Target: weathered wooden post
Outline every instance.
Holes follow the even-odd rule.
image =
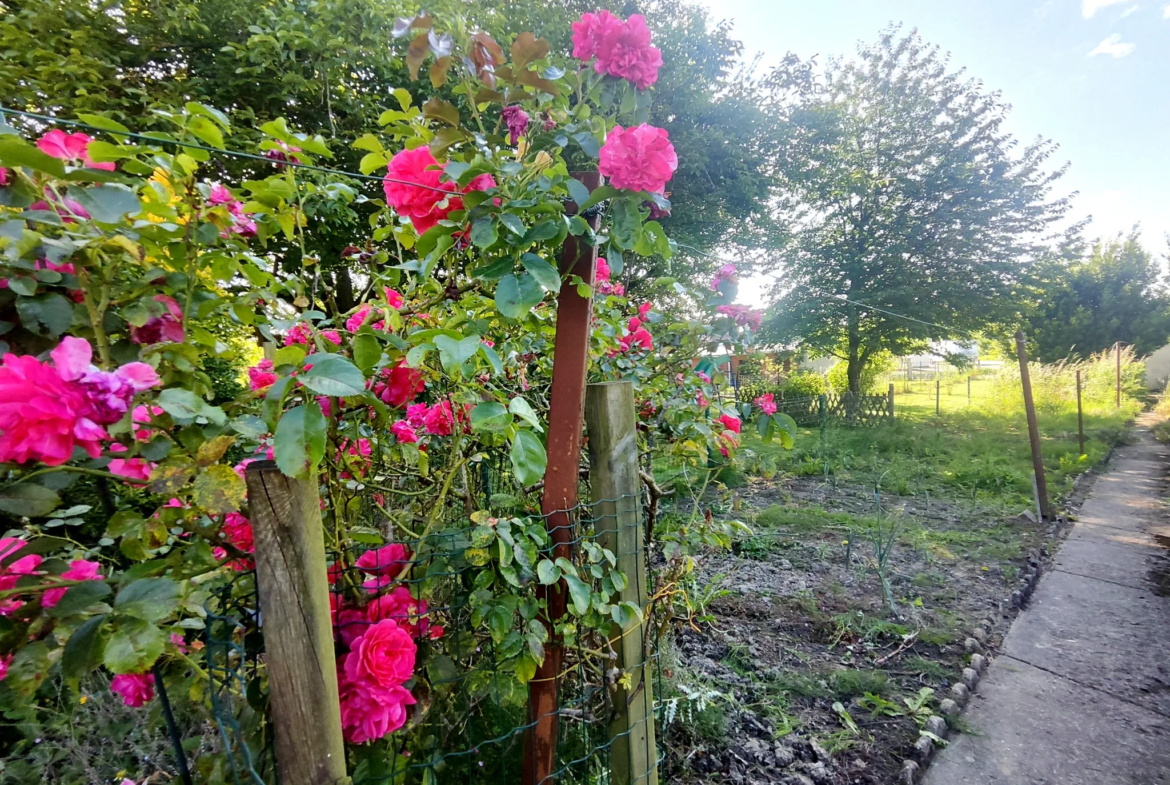
[[[1076,372],[1076,390],[1078,419],[1079,455],[1086,455],[1083,424],[1082,401],[1081,372],[1078,368]]]
[[[1038,425],[1031,388],[1025,337],[1022,331],[1017,331],[1015,337],[1021,373],[1021,380],[1028,427],[1031,453],[1033,462],[1036,485],[1036,493],[1040,509],[1040,515],[1045,520],[1051,520],[1052,516],[1048,498],[1045,474]]]
[[[888,387],[887,400],[888,417],[891,423],[895,420],[895,406],[894,402],[895,396],[895,386],[893,382],[891,382]]]
[[[625,381],[591,384],[587,387],[585,414],[590,462],[590,483],[596,532],[601,545],[617,556],[617,568],[628,581],[618,600],[632,603],[645,611],[649,601],[644,528],[642,518],[633,383]],[[656,785],[658,779],[651,675],[646,650],[647,627],[640,622],[626,631],[614,624],[609,634],[610,645],[617,654],[616,668],[629,675],[628,687],[620,682],[614,696],[614,716],[610,726],[610,768],[612,785]]]
[[[341,726],[338,687],[329,601],[326,557],[316,476],[298,480],[285,476],[272,460],[250,463],[245,472],[254,538],[257,581],[268,672],[277,766],[282,785],[335,785],[348,781]]]
[[[581,296],[575,286],[562,286],[558,299],[547,445],[547,461],[541,507],[553,546],[554,558],[570,558],[574,531],[572,517],[578,504],[579,467],[589,343],[592,300]],[[525,736],[522,778],[523,785],[540,785],[547,782],[553,773],[558,734],[559,682],[563,659],[563,644],[553,632],[552,625],[567,612],[566,586],[562,583],[538,589],[538,597],[546,602],[546,620],[550,634],[544,660],[529,683],[528,729]],[[594,282],[597,254],[596,248],[571,235],[564,241],[560,270],[563,275],[574,274],[590,285]],[[601,177],[598,172],[573,173],[591,192],[601,186]],[[598,216],[585,218],[596,231]],[[576,205],[568,205],[567,214],[576,214]]]

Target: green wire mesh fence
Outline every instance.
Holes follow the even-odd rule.
[[[390,617],[411,634],[417,648],[415,678],[406,684],[415,701],[405,724],[378,743],[351,747],[350,772],[355,785],[403,785],[519,783],[523,776],[525,737],[536,723],[528,718],[528,682],[532,662],[523,652],[542,652],[539,613],[523,592],[536,579],[517,568],[518,593],[493,595],[491,582],[503,580],[500,553],[509,549],[508,565],[533,560],[522,544],[526,532],[545,528],[545,516],[469,518],[459,505],[441,528],[415,539],[398,539],[395,549],[374,545],[330,553],[331,604],[340,655],[377,621]],[[276,781],[264,690],[262,618],[251,573],[244,573],[208,607],[206,643],[213,709],[237,785],[270,785]],[[564,664],[557,677],[559,696],[555,767],[547,781],[586,785],[610,784],[614,753],[628,756],[630,744],[646,744],[646,733],[635,725],[620,733],[611,732],[618,669],[607,636],[582,630],[563,647]],[[642,528],[643,498],[635,495],[593,504],[582,503],[568,513],[572,559],[582,575],[598,580],[599,537],[619,526]],[[657,634],[652,609],[644,607],[646,678],[662,696]],[[490,509],[491,499],[516,487],[496,466],[484,467],[476,493]],[[651,586],[636,585],[638,597],[653,597]],[[535,554],[553,558],[548,540]],[[403,577],[402,558],[412,559],[413,566]],[[487,553],[485,527],[494,531]],[[646,574],[633,574],[629,581],[647,581]],[[639,550],[646,549],[644,537],[638,536]],[[495,570],[482,569],[494,559]],[[645,772],[629,782],[646,780]]]

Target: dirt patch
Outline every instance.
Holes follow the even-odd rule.
[[[673,680],[691,694],[722,693],[668,726],[663,739],[668,751],[664,781],[686,783],[751,783],[885,785],[893,782],[919,736],[919,726],[970,660],[972,635],[979,649],[996,647],[1016,612],[1010,599],[1022,571],[1063,532],[1022,514],[973,501],[891,496],[860,485],[834,485],[808,477],[767,481],[752,479],[731,502],[725,516],[742,518],[752,530],[736,539],[732,552],[708,555],[697,566],[698,595],[705,598],[697,630],[684,630],[675,643]]]

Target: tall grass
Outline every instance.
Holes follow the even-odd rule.
[[[1029,363],[1029,369],[1034,401],[1038,412],[1050,415],[1076,413],[1076,372],[1081,371],[1082,403],[1085,414],[1117,413],[1116,390],[1117,356],[1112,350],[1078,361],[1063,361],[1051,364]],[[988,379],[980,395],[973,402],[973,407],[992,415],[1023,410],[1023,394],[1018,364],[1006,364]],[[1131,418],[1143,409],[1147,395],[1144,362],[1138,360],[1132,346],[1121,349],[1121,410]]]

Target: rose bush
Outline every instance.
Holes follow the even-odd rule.
[[[280,119],[264,124],[252,178],[228,183],[214,164],[232,130],[222,112],[196,103],[161,112],[174,130],[147,139],[100,115],[80,117],[93,133],[31,132],[0,124],[0,276],[0,323],[6,352],[0,367],[0,507],[10,528],[0,546],[0,707],[26,731],[20,749],[32,749],[53,713],[85,711],[75,696],[103,677],[128,708],[145,706],[156,692],[153,668],[198,711],[208,711],[208,675],[186,640],[227,597],[247,603],[255,550],[243,472],[251,461],[268,458],[290,477],[317,477],[329,552],[343,728],[358,767],[432,743],[422,733],[392,753],[383,738],[457,707],[439,699],[460,688],[466,705],[522,706],[550,634],[600,650],[611,624],[630,625],[643,611],[614,597],[626,583],[613,555],[586,537],[573,560],[552,557],[533,489],[543,478],[556,296],[565,285],[594,300],[590,377],[633,379],[645,430],[659,451],[711,478],[737,452],[743,407],[720,407],[712,355],[748,344],[759,321],[734,307],[734,271],[720,275],[709,292],[694,292],[667,278],[654,283],[678,316],[627,298],[620,277],[631,255],[670,257],[674,248],[651,213],[670,209],[664,190],[679,163],[665,131],[646,124],[648,93],[662,60],[640,16],[621,20],[599,11],[574,26],[574,58],[523,32],[505,48],[463,20],[421,16],[399,22],[405,65],[451,93],[418,106],[408,88],[396,89],[375,133],[350,141],[382,188],[315,166],[345,142],[299,132]],[[346,311],[303,241],[312,228],[339,215],[360,215],[370,229],[344,253],[364,291]],[[691,528],[664,536],[671,571],[686,572],[695,542],[718,541],[696,509]],[[605,259],[591,281],[558,270],[560,248],[569,236],[599,248]],[[547,625],[536,586],[564,583],[570,591],[569,617]],[[569,168],[597,168],[611,181],[591,193]],[[226,361],[240,378],[225,397],[210,371]],[[202,777],[224,764],[210,753],[198,761]],[[583,216],[604,211],[597,228]],[[591,665],[603,681],[604,657]]]

